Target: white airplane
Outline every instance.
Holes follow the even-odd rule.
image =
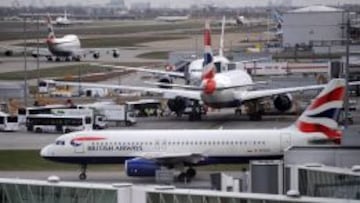
[[[63,18],[62,16],[57,17],[55,21],[55,24],[61,26],[66,26],[72,24],[72,21],[69,20],[67,16],[67,12],[65,9],[64,14]]]
[[[34,49],[32,52],[32,56],[35,57],[45,56],[48,61],[52,61],[54,56],[56,61],[59,61],[64,58],[66,62],[71,60],[76,61],[80,61],[83,56],[87,54],[91,54],[96,59],[100,57],[100,53],[97,49],[93,50],[83,49],[82,50],[80,41],[77,35],[69,34],[59,38],[56,37],[54,31],[51,20],[49,13],[47,17],[48,35],[46,41],[47,47],[48,45],[48,50],[40,50],[39,55]],[[112,54],[114,58],[119,58],[119,52],[117,49],[113,49]]]
[[[184,79],[186,84],[196,85],[200,85],[202,80],[202,74],[204,61],[204,57],[200,59],[197,59],[190,62],[187,69],[182,72],[177,71],[161,70],[156,70],[145,67],[147,66],[141,67],[136,67],[122,66],[110,65],[94,63],[90,65],[96,66],[100,66],[109,68],[129,70],[130,71],[135,71],[149,73],[161,76],[158,82],[162,83],[166,83],[170,84],[173,83],[173,78],[179,78]],[[230,62],[224,55],[224,41],[225,19],[223,16],[221,33],[219,45],[219,51],[218,55],[214,56],[214,63],[216,67],[219,71],[225,68],[224,66]]]
[[[268,19],[264,18],[248,18],[244,16],[236,16],[235,21],[239,24],[237,25],[250,26],[260,26],[267,25],[268,23]]]
[[[56,19],[53,23],[54,25],[61,26],[66,26],[78,24],[83,24],[93,22],[89,20],[79,20],[69,19],[68,16],[66,9],[64,12],[64,16],[60,16],[56,18]]]
[[[345,79],[332,79],[302,114],[293,125],[282,129],[267,129],[229,130],[124,130],[84,131],[65,134],[57,138],[54,143],[48,145],[41,149],[40,155],[46,159],[58,162],[80,164],[83,168],[78,178],[86,180],[86,165],[91,164],[114,164],[125,163],[125,171],[128,176],[142,177],[155,175],[155,171],[162,167],[180,169],[182,171],[178,177],[181,181],[185,177],[189,179],[194,177],[197,173],[193,166],[211,164],[243,163],[253,159],[268,159],[281,158],[285,149],[291,146],[299,146],[326,143],[339,143],[342,135],[338,124],[337,119],[342,108],[345,91]]]
[[[215,67],[214,62],[214,58],[211,51],[211,43],[210,26],[207,22],[204,36],[205,48],[205,52],[203,61],[204,69],[203,67],[201,85],[192,85],[170,84],[162,82],[151,83],[166,88],[160,88],[138,87],[122,85],[112,85],[92,83],[81,83],[81,87],[95,87],[136,91],[156,93],[162,94],[163,98],[169,99],[168,105],[170,109],[176,112],[183,111],[187,106],[188,99],[192,101],[192,110],[189,116],[189,120],[200,120],[203,112],[201,107],[201,103],[213,108],[237,108],[236,113],[241,113],[239,107],[244,104],[247,108],[247,114],[251,120],[261,120],[263,111],[262,100],[271,98],[276,109],[281,112],[289,110],[292,106],[292,96],[288,93],[301,92],[307,90],[316,90],[321,89],[326,85],[314,85],[298,87],[293,87],[273,89],[268,89],[254,90],[251,88],[265,82],[254,82],[249,74],[244,70],[237,70],[218,72]],[[63,85],[78,86],[79,84],[75,82],[62,82],[49,80],[45,82]],[[360,82],[351,82],[350,85],[359,85]],[[170,89],[172,88],[182,88],[180,89]]]

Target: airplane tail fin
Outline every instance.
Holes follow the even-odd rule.
[[[49,12],[47,15],[47,19],[48,35],[47,40],[50,40],[56,37],[55,36],[54,30],[52,24],[51,18]]]
[[[281,23],[282,25],[283,21],[283,17],[278,10],[274,9],[272,9],[271,14],[271,15],[273,19],[276,23]]]
[[[203,79],[209,79],[213,78],[215,74],[215,70],[213,62],[214,59],[211,47],[211,36],[210,25],[209,21],[206,21],[205,25],[204,36],[204,53],[203,72]]]
[[[326,136],[330,140],[339,143],[342,135],[339,129],[338,121],[340,113],[343,107],[345,91],[345,79],[332,79],[327,85],[320,93],[311,103],[298,119],[295,124],[296,128],[300,131],[304,133],[321,133]]]

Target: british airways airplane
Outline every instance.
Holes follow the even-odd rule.
[[[97,49],[91,50],[81,48],[80,40],[78,36],[73,34],[66,35],[60,38],[56,37],[52,24],[50,15],[48,13],[47,17],[48,35],[46,41],[48,47],[48,51],[43,50],[38,55],[34,50],[32,53],[33,57],[37,57],[44,56],[46,57],[48,61],[52,61],[54,56],[56,61],[60,61],[63,57],[67,61],[73,60],[74,61],[80,61],[82,56],[88,53],[92,55],[94,59],[98,59],[100,57],[100,53]],[[113,48],[112,53],[113,58],[119,58],[119,51]]]
[[[323,143],[339,143],[342,135],[339,129],[337,118],[342,107],[345,90],[345,81],[341,79],[335,79],[330,81],[318,96],[312,102],[294,124],[286,128],[261,130],[256,129],[242,130],[127,130],[84,131],[66,134],[57,138],[55,142],[44,147],[40,153],[43,158],[54,161],[81,165],[82,169],[79,179],[86,179],[86,165],[91,164],[115,164],[124,163],[127,175],[136,177],[155,176],[155,171],[163,167],[180,169],[179,181],[185,178],[192,179],[196,174],[194,167],[198,165],[215,164],[243,163],[253,159],[267,159],[280,158],[287,147],[295,145],[307,145]]]

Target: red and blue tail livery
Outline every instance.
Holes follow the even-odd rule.
[[[310,105],[305,111],[299,118],[296,123],[298,130],[305,133],[322,133],[327,136],[331,140],[339,142],[342,135],[339,129],[338,122],[339,115],[343,107],[343,103],[345,92],[345,81],[342,79],[335,79],[330,81],[328,85],[324,88],[320,94],[314,99]]]
[[[47,43],[50,43],[54,38],[55,40],[55,36],[51,20],[50,14],[47,14],[47,19],[46,17],[47,22],[48,32]]]
[[[204,54],[203,73],[203,78],[205,79],[209,79],[213,78],[215,73],[214,66],[213,62],[214,60],[211,47],[211,36],[210,25],[208,21],[205,23],[204,38]]]

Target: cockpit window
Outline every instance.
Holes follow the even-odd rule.
[[[65,141],[62,140],[58,140],[54,143],[57,145],[65,145]]]

